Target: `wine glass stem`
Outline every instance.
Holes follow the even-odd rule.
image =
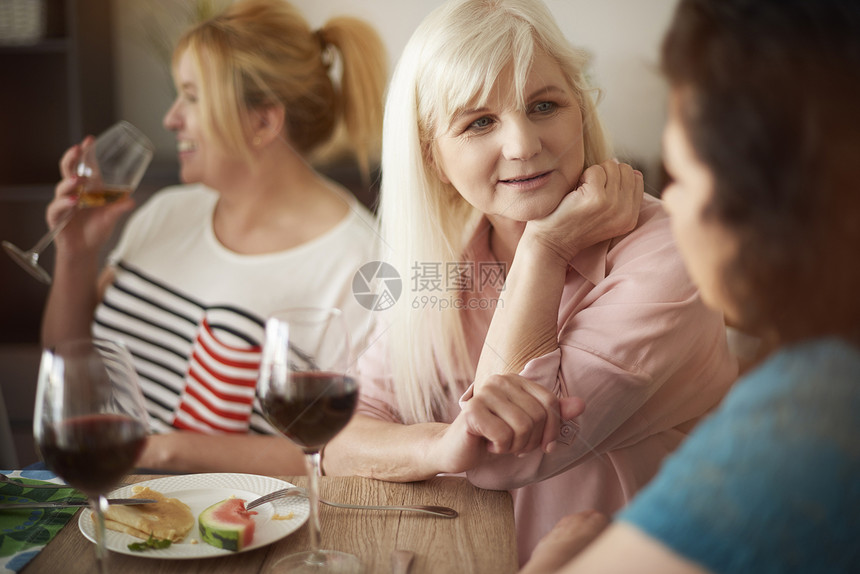
[[[70,209],[67,213],[57,224],[46,233],[30,251],[38,256],[47,246],[51,244],[56,237],[65,227],[69,223],[76,213],[77,209]]]
[[[96,558],[99,574],[108,574],[108,567],[107,563],[108,557],[108,552],[106,546],[106,531],[104,513],[108,506],[107,500],[102,494],[94,498],[90,498],[90,504],[96,520]]]
[[[319,508],[319,482],[318,478],[320,473],[320,453],[317,451],[310,453],[306,453],[305,459],[308,476],[308,496],[310,508],[309,521],[309,532],[311,553],[317,554],[320,549],[320,531]]]

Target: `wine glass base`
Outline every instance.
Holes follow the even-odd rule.
[[[8,255],[25,270],[42,283],[49,285],[53,282],[50,274],[38,265],[38,256],[34,253],[29,251],[25,252],[13,244],[8,241],[3,241],[2,246]]]
[[[321,550],[317,552],[308,551],[289,555],[274,565],[274,571],[295,574],[309,574],[313,573],[320,574],[324,573],[351,574],[360,574],[365,570],[356,556],[347,553],[331,550]]]

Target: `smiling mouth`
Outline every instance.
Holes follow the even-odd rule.
[[[539,180],[549,174],[549,172],[543,172],[538,174],[516,178],[500,180],[501,183],[512,184],[518,184],[527,183]]]

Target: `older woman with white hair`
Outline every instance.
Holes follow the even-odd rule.
[[[360,362],[362,381],[359,415],[326,449],[325,469],[331,474],[356,474],[397,481],[421,480],[439,473],[466,473],[477,486],[514,491],[520,560],[527,559],[535,543],[561,516],[584,508],[615,512],[656,473],[661,461],[721,398],[736,375],[737,364],[728,352],[722,315],[705,308],[674,246],[660,201],[644,194],[642,173],[612,159],[586,78],[587,56],[570,46],[547,8],[538,0],[451,0],[429,15],[410,39],[391,81],[384,120],[381,201],[382,235],[392,264],[409,286],[381,323],[377,338]]]

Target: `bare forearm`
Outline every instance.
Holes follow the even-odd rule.
[[[486,338],[477,369],[475,380],[480,382],[490,375],[520,372],[528,361],[552,351],[558,347],[557,330],[558,312],[568,264],[530,242],[527,237],[523,237],[518,248],[505,284],[505,288],[495,312]]]
[[[97,282],[98,272],[98,258],[94,255],[85,257],[66,257],[58,256],[54,272],[53,282],[44,313],[42,325],[42,336],[43,344],[50,345],[60,340],[85,336],[89,334],[95,308],[98,302]]]
[[[637,222],[644,188],[642,173],[633,171],[630,166],[610,160],[587,168],[582,174],[579,187],[567,194],[551,214],[527,223],[518,242],[503,296],[495,312],[478,367],[476,379],[478,385],[488,375],[520,372],[528,361],[557,348],[557,324],[559,307],[569,261],[584,249],[633,230]]]
[[[137,462],[137,467],[174,472],[239,472],[268,475],[302,475],[306,473],[302,451],[287,439],[279,436],[249,435],[206,435],[197,433],[177,431],[170,433],[150,436],[143,454]]]
[[[555,572],[584,549],[608,526],[609,522],[606,516],[591,510],[563,517],[548,534],[543,537],[533,552],[529,560],[518,574],[543,574]]]
[[[432,451],[431,445],[447,425],[440,423],[405,425],[377,420],[358,414],[353,420],[325,449],[324,466],[327,475],[357,475],[382,480],[401,482],[424,480],[444,471],[441,467],[441,461],[428,454]]]
[[[708,570],[678,554],[667,546],[632,525],[622,522],[612,524],[569,562],[556,571],[556,574],[610,574],[629,572],[639,574],[708,574]],[[552,572],[552,570],[538,570],[526,567],[522,574],[533,572]],[[562,553],[570,555],[570,549],[561,549]]]

